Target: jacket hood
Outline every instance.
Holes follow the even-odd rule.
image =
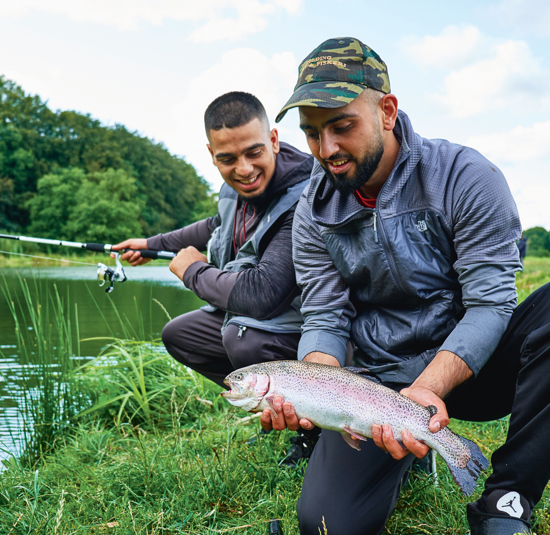
[[[317,160],[313,168],[309,194],[313,220],[320,225],[327,227],[338,226],[361,216],[365,209],[358,202],[353,194],[343,194],[336,189],[328,179],[324,169]],[[399,110],[394,132],[401,146],[396,162],[388,178],[382,187],[377,200],[377,208],[385,208],[396,194],[403,188],[421,157],[422,143],[422,138],[414,132],[412,125],[408,117],[403,111]],[[397,173],[397,169],[401,170]]]

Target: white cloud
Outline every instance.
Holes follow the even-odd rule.
[[[435,36],[427,35],[421,38],[417,36],[407,36],[401,41],[401,46],[413,62],[422,66],[448,69],[457,67],[472,59],[473,55],[479,52],[482,39],[481,32],[474,26],[469,25],[464,27],[450,26],[445,28],[440,34]]]
[[[550,71],[544,67],[541,59],[533,55],[527,42],[516,40],[500,41],[482,34],[478,28],[471,26],[447,26],[439,35],[409,36],[402,40],[401,46],[414,64],[424,67],[434,68],[448,72],[443,81],[444,91],[430,96],[443,103],[450,110],[452,117],[465,118],[485,112],[510,108],[528,104],[531,109],[538,107],[544,109],[550,105]]]
[[[273,3],[267,3],[263,4],[256,0],[238,0],[233,2],[233,7],[236,11],[237,16],[220,18],[217,16],[212,17],[190,35],[189,39],[194,42],[201,43],[205,43],[223,40],[235,41],[244,35],[252,33],[258,33],[265,29],[268,21],[268,16],[272,15],[275,11],[276,7]]]
[[[213,99],[229,91],[246,91],[258,97],[265,107],[273,127],[273,121],[282,106],[290,96],[296,80],[298,61],[292,52],[280,52],[269,57],[257,50],[249,48],[241,48],[227,51],[220,57],[218,62],[197,75],[190,81],[184,100],[173,109],[173,114],[180,126],[176,144],[183,149],[186,160],[193,164],[203,176],[217,188],[221,185],[222,180],[212,162],[206,148],[207,139],[204,133],[203,119],[204,111]],[[285,117],[285,121],[277,126],[281,139],[308,150],[302,135],[297,126],[297,121]]]
[[[548,164],[537,160],[514,165],[504,165],[500,167],[506,177],[518,208],[523,229],[530,228],[536,226],[542,226],[550,230],[550,211],[548,207],[547,201],[550,197],[550,181],[547,180],[547,174]]]
[[[536,123],[530,127],[519,126],[509,131],[497,133],[489,135],[473,136],[468,139],[467,145],[474,147],[490,159],[508,162],[523,162],[538,159],[545,159],[550,160],[550,121]]]
[[[298,12],[304,0],[268,0],[264,2],[260,0],[204,0],[195,2],[176,0],[109,0],[0,0],[0,17],[26,16],[36,11],[64,15],[77,22],[91,22],[114,27],[120,30],[137,30],[142,22],[160,26],[166,19],[182,22],[194,22],[199,25],[189,36],[190,40],[197,42],[212,42],[224,39],[235,41],[245,36],[263,31],[269,20],[279,9],[293,15]]]
[[[546,200],[550,198],[550,182],[548,178],[548,169],[550,165],[550,120],[536,123],[529,127],[519,126],[508,131],[487,135],[470,137],[466,144],[478,150],[502,169],[507,179],[519,209],[523,227],[528,228],[539,225],[550,228],[550,213]]]
[[[545,107],[549,104],[548,93],[550,86],[550,72],[544,69],[539,60],[533,57],[528,45],[522,41],[509,41],[494,46],[492,57],[475,62],[461,69],[452,72],[444,79],[445,93],[436,97],[447,106],[454,117],[463,118],[491,110],[503,109],[528,103],[532,107],[540,106]]]
[[[503,23],[512,27],[516,30],[521,29],[527,32],[534,32],[544,36],[550,36],[550,3],[546,0],[503,0],[498,3],[492,5],[487,8],[489,15],[493,18]]]

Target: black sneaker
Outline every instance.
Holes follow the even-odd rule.
[[[290,438],[292,444],[285,457],[279,464],[283,466],[295,468],[301,460],[309,460],[313,452],[314,447],[318,440],[321,430],[320,428],[315,427],[311,430],[307,430],[302,428],[297,431],[297,435]]]
[[[283,535],[283,531],[281,525],[280,520],[271,520],[269,523],[269,535]]]
[[[481,503],[481,499],[476,502],[467,505],[467,517],[471,530],[469,535],[506,535],[527,534],[531,534],[531,527],[529,521],[531,514],[530,506],[525,498],[514,491],[496,490],[487,497],[484,508]]]

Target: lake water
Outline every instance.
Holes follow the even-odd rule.
[[[97,283],[97,267],[56,267],[0,268],[0,288],[9,287],[12,300],[23,299],[21,280],[27,281],[33,294],[35,288],[44,296],[55,287],[61,297],[68,303],[72,315],[77,305],[80,339],[107,337],[124,337],[124,330],[120,323],[120,317],[124,320],[127,330],[136,330],[136,337],[148,340],[159,338],[163,327],[168,319],[198,308],[204,303],[168,270],[168,266],[145,266],[132,268],[124,265],[127,279],[124,283],[115,283],[114,290],[108,294]],[[0,360],[0,438],[6,451],[16,449],[13,438],[6,434],[6,423],[20,420],[17,403],[9,392],[13,392],[18,373],[21,368],[15,334],[15,325],[4,291],[0,291],[0,351],[3,356]],[[80,343],[80,358],[96,357],[109,340],[93,340]],[[2,444],[0,444],[0,459],[8,457],[6,452],[2,453]]]

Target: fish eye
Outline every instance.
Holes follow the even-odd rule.
[[[238,373],[234,376],[235,380],[240,381],[244,378],[244,375],[242,373]]]

